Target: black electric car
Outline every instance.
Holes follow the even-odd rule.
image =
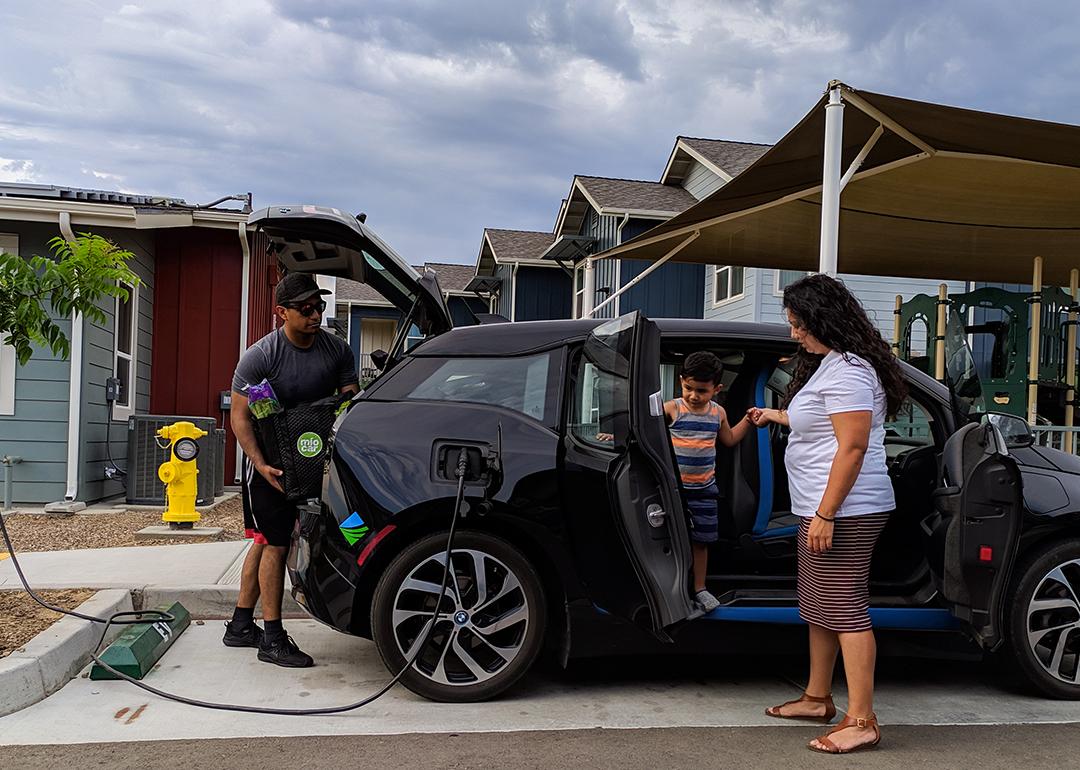
[[[423,640],[435,607],[440,611],[427,645],[402,680],[412,691],[440,701],[489,699],[514,683],[546,647],[566,659],[643,650],[652,645],[680,649],[702,639],[731,640],[746,623],[799,624],[795,591],[796,517],[791,514],[783,458],[787,433],[775,426],[759,429],[740,445],[718,453],[717,477],[722,489],[720,539],[710,556],[708,586],[722,606],[704,616],[691,599],[688,524],[661,404],[675,393],[679,363],[690,351],[710,349],[725,363],[723,399],[731,413],[780,403],[790,378],[785,360],[795,350],[785,327],[692,320],[649,320],[637,313],[610,320],[489,323],[454,329],[434,276],[417,274],[364,224],[337,209],[285,205],[252,214],[284,268],[348,277],[372,285],[401,310],[404,321],[377,379],[353,400],[331,437],[322,497],[303,506],[288,564],[295,597],[312,616],[335,629],[374,640],[388,669],[398,671]],[[913,629],[965,635],[986,650],[1006,650],[1031,684],[1051,697],[1080,698],[1080,457],[1034,445],[1025,422],[1014,417],[976,414],[978,391],[960,323],[949,332],[951,389],[905,364],[911,396],[887,429],[887,450],[898,506],[874,552],[870,610],[877,629]],[[456,489],[455,467],[464,449],[469,464],[463,516],[455,539],[449,588],[440,596],[443,557]],[[410,329],[426,338],[406,351]]]

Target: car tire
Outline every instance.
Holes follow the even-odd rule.
[[[513,685],[525,673],[538,656],[545,634],[547,608],[539,574],[519,550],[501,538],[474,531],[457,532],[451,559],[455,570],[447,584],[457,584],[457,594],[449,590],[443,597],[439,621],[418,659],[401,678],[401,683],[420,696],[440,702],[473,702],[491,699]],[[371,614],[372,635],[383,662],[392,673],[400,671],[425,631],[436,603],[443,567],[447,532],[428,535],[396,555],[381,577],[374,592]],[[476,577],[482,569],[483,579]]]
[[[1080,541],[1072,540],[1055,544],[1028,557],[1018,567],[1009,597],[1006,623],[1008,646],[1012,660],[1025,682],[1043,695],[1059,699],[1080,700]]]

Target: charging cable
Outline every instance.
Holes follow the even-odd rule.
[[[2,517],[0,517],[0,531],[24,590],[42,607],[63,614],[106,625],[91,657],[95,663],[118,678],[128,682],[143,690],[168,700],[202,708],[249,713],[294,716],[328,715],[356,710],[377,700],[395,686],[419,657],[429,642],[439,620],[441,606],[447,590],[452,566],[451,560],[454,537],[462,506],[468,457],[466,448],[462,448],[459,454],[456,472],[458,483],[452,517],[443,561],[444,567],[439,595],[422,635],[422,641],[397,674],[375,693],[355,703],[340,706],[305,709],[281,709],[209,702],[170,693],[149,685],[113,668],[99,658],[98,653],[111,625],[128,625],[147,622],[169,622],[175,619],[171,614],[158,610],[117,612],[107,618],[86,615],[49,604],[39,597],[30,587],[18,562],[16,553]]]

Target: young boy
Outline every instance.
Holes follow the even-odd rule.
[[[731,448],[741,441],[753,427],[748,413],[735,426],[730,425],[724,408],[712,401],[721,388],[722,363],[715,355],[706,351],[698,351],[687,356],[682,366],[680,377],[682,397],[666,402],[664,408],[692,522],[693,574],[696,599],[707,613],[719,606],[719,602],[706,588],[708,544],[718,540],[718,491],[715,478],[717,442]]]

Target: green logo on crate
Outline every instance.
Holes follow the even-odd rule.
[[[323,441],[319,435],[313,432],[306,432],[299,436],[296,446],[299,453],[306,458],[312,458],[317,456],[323,452]]]

